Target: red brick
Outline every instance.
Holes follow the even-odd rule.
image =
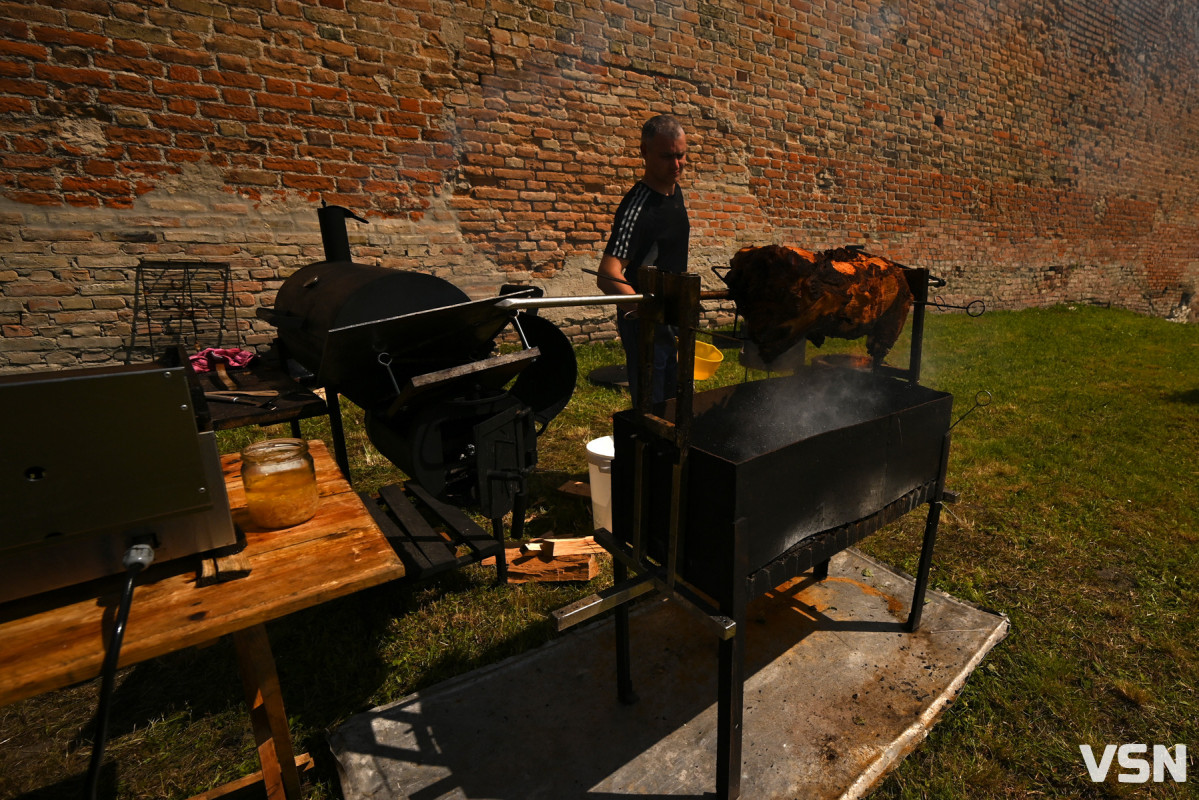
[[[181,64],[199,67],[212,66],[214,59],[211,53],[200,50],[193,50],[156,44],[151,46],[151,55],[158,60],[174,64]]]
[[[37,78],[44,80],[74,85],[101,86],[109,86],[111,82],[111,77],[109,73],[103,70],[62,67],[45,64],[35,65],[34,73]]]
[[[262,108],[285,109],[295,111],[311,111],[311,102],[304,98],[282,95],[256,93],[254,97],[255,103]]]
[[[297,175],[288,173],[282,176],[282,182],[284,186],[295,189],[318,191],[330,191],[337,187],[331,178],[309,175]]]
[[[0,56],[10,56],[15,58],[39,61],[47,61],[49,54],[48,48],[30,43],[6,40],[0,39]]]
[[[32,113],[32,101],[24,98],[4,97],[0,97],[0,114],[23,114],[27,115]]]
[[[38,26],[33,28],[32,32],[35,39],[42,43],[79,47],[94,51],[107,51],[109,47],[109,39],[105,36],[63,29]]]
[[[126,39],[114,39],[112,42],[112,48],[113,52],[123,55],[135,58],[142,59],[150,55],[150,48],[144,43],[139,41]]]

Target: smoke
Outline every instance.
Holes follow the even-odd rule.
[[[871,372],[829,368],[804,371],[794,376],[751,382],[703,393],[696,397],[696,415],[692,433],[692,446],[733,462],[746,461],[793,443],[864,422],[894,411],[896,407],[895,382],[876,378]]]

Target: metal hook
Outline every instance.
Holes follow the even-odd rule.
[[[991,393],[987,390],[981,390],[975,394],[974,405],[960,416],[953,424],[951,424],[948,430],[951,430],[974,411],[979,408],[985,407],[991,403],[992,399]]]
[[[981,316],[986,311],[985,301],[978,299],[964,306],[960,305],[948,304],[938,294],[927,303],[941,310],[956,309],[965,310],[968,316],[973,317]]]
[[[377,355],[377,362],[385,368],[393,386],[396,395],[400,394],[400,388],[393,372],[391,368],[392,360],[390,353],[382,352]]]
[[[531,345],[519,321],[519,314],[514,314],[510,320],[524,349],[530,349]]]

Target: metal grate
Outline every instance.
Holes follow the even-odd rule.
[[[191,353],[210,347],[234,347],[240,342],[235,309],[230,304],[232,293],[230,262],[142,260],[136,269],[132,331],[126,355],[126,363],[141,358],[156,358],[166,346],[181,346]]]

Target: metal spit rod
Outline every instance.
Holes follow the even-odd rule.
[[[515,310],[581,306],[588,305],[623,305],[634,304],[653,299],[653,294],[615,294],[607,295],[569,297],[565,296],[553,297],[527,298],[508,297],[498,300],[495,305],[497,308]],[[730,293],[726,290],[712,290],[699,293],[699,300],[713,300],[728,299]]]
[[[639,303],[651,297],[643,294],[622,294],[616,295],[581,296],[577,297],[506,298],[496,301],[496,308],[517,310],[580,306],[589,305],[619,305]]]

